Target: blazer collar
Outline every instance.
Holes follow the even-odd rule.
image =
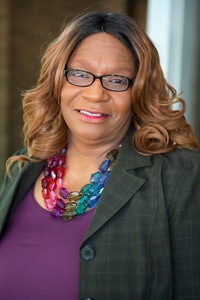
[[[139,168],[150,167],[152,164],[151,157],[147,156],[143,156],[134,151],[132,146],[131,139],[132,135],[129,131],[123,142],[123,144],[119,151],[118,158],[116,164],[113,169],[107,182],[98,204],[87,233],[85,237],[85,240],[95,233],[98,230],[111,218],[126,204],[143,185],[145,183],[145,179],[137,176],[135,170]]]

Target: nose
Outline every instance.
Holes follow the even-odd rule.
[[[82,94],[83,98],[85,98],[91,101],[98,102],[104,101],[108,101],[110,98],[109,91],[103,88],[102,84],[101,83],[100,79],[96,78],[92,84],[93,85],[91,85],[87,87],[83,87],[82,90]]]

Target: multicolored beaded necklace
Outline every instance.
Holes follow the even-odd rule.
[[[106,158],[100,165],[97,172],[91,175],[89,183],[83,186],[79,192],[75,191],[70,192],[65,188],[63,184],[63,180],[66,170],[65,166],[66,160],[67,145],[58,153],[52,157],[48,158],[45,165],[44,170],[44,177],[41,181],[42,187],[42,194],[46,208],[50,211],[51,215],[55,218],[61,218],[67,221],[72,219],[75,216],[83,214],[89,209],[96,207],[98,203],[101,194],[104,188],[113,166],[115,163],[118,153],[118,149],[113,149],[107,153]],[[57,195],[56,190],[59,190],[58,194]]]

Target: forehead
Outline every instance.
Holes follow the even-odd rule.
[[[128,67],[129,69],[134,67],[134,59],[133,55],[129,49],[119,40],[113,36],[104,32],[93,34],[84,39],[77,45],[72,54],[70,58],[69,63],[74,63],[72,62],[80,63],[85,65],[89,64],[95,64],[99,66],[105,63],[110,66],[123,67]]]

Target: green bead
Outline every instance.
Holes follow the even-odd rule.
[[[64,220],[68,220],[72,219],[72,218],[75,214],[75,209],[77,205],[75,204],[77,203],[67,203],[65,209],[62,213],[62,217]]]
[[[77,206],[75,210],[75,214],[78,215],[84,214],[87,208],[87,205],[83,205],[85,204]]]
[[[87,195],[82,195],[78,200],[78,205],[81,205],[85,203],[89,197],[88,193]]]
[[[79,198],[80,196],[80,193],[76,191],[72,192],[71,191],[68,195],[69,202],[70,201],[76,202]]]
[[[93,184],[87,184],[83,186],[80,191],[81,194],[87,194],[89,189],[92,185]]]

